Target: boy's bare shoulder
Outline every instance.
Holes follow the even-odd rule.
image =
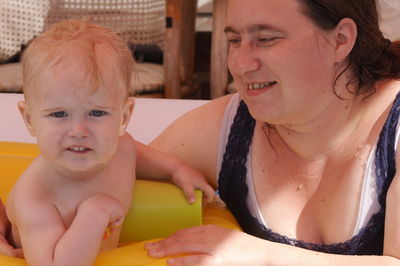
[[[19,177],[16,182],[10,194],[10,196],[12,195],[14,190],[30,190],[33,192],[28,194],[23,196],[30,196],[30,194],[35,193],[39,188],[43,187],[42,184],[43,186],[40,176],[46,174],[44,173],[48,172],[43,165],[41,161],[40,154],[39,157],[33,160],[32,162],[26,169]]]
[[[31,164],[23,173],[18,179],[11,191],[7,199],[7,214],[9,215],[9,219],[12,220],[14,210],[18,210],[18,214],[24,211],[29,211],[33,208],[29,207],[42,202],[46,202],[43,199],[47,198],[47,185],[42,182],[40,175],[45,173],[46,171],[40,161],[40,158],[36,158]]]
[[[127,132],[122,136],[120,137],[119,141],[118,148],[117,152],[120,153],[124,154],[124,156],[131,156],[135,157],[136,155],[136,151],[134,138]]]

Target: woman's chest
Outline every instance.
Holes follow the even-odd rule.
[[[250,190],[254,192],[256,204],[267,227],[277,233],[308,242],[321,243],[333,243],[342,242],[349,239],[353,236],[359,217],[360,201],[364,192],[365,176],[374,175],[369,163],[374,158],[370,145],[355,151],[353,156],[348,156],[346,160],[320,161],[304,164],[293,162],[283,154],[270,160],[260,160],[256,158],[265,158],[266,154],[257,154],[257,150],[252,153],[253,158],[251,166],[252,170],[253,186]]]

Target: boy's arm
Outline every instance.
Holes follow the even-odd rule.
[[[116,200],[106,195],[98,194],[82,202],[78,209],[75,217],[68,229],[65,226],[59,212],[55,206],[51,204],[38,201],[38,200],[24,204],[18,204],[14,206],[19,207],[15,213],[15,221],[18,228],[25,257],[29,265],[47,266],[48,265],[92,265],[100,249],[104,232],[109,225],[114,221],[118,223],[122,222],[122,208]]]
[[[10,230],[10,224],[6,215],[6,210],[0,198],[0,254],[1,254],[14,257],[18,257],[23,258],[22,249],[17,249],[10,245],[7,239],[7,235],[9,234]]]
[[[9,222],[6,216],[6,213],[5,208],[0,198],[0,236],[6,237],[7,233],[9,230]]]
[[[152,148],[137,141],[135,141],[135,145],[137,154],[136,168],[136,172],[138,177],[144,179],[167,180],[172,180],[172,175],[175,171],[177,169],[185,165],[176,157],[163,153]]]
[[[203,191],[208,202],[214,198],[215,193],[211,186],[207,182],[204,176],[198,171],[175,156],[164,153],[143,144],[139,142],[135,141],[135,143],[137,154],[136,171],[138,178],[146,179],[165,180],[171,180],[178,186],[182,188],[189,202],[194,202],[194,190],[197,188]]]

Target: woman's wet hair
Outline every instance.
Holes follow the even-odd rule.
[[[375,93],[375,82],[387,79],[400,79],[400,41],[392,42],[384,36],[379,27],[379,22],[380,18],[376,1],[374,0],[299,0],[302,4],[304,8],[303,12],[308,17],[318,26],[324,30],[333,30],[343,18],[349,18],[353,20],[357,26],[357,38],[353,49],[349,56],[346,69],[350,69],[353,75],[347,85],[353,85],[354,89],[352,90],[355,94],[368,93]],[[337,78],[344,73],[340,72]]]

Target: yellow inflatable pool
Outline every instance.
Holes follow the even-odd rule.
[[[231,228],[239,228],[231,215],[226,209],[209,207],[203,208],[201,205],[201,192],[196,192],[196,204],[187,204],[185,199],[180,189],[171,184],[153,181],[137,180],[134,191],[134,197],[132,206],[124,223],[121,235],[121,243],[120,247],[99,254],[95,264],[97,266],[104,265],[111,266],[134,265],[166,265],[166,259],[156,259],[148,257],[144,248],[144,243],[164,237],[179,229],[200,224],[215,224]],[[38,154],[38,150],[35,144],[8,142],[0,142],[0,198],[5,202],[9,192],[18,177],[30,163]],[[24,260],[0,255],[0,266],[8,266],[27,265]]]

